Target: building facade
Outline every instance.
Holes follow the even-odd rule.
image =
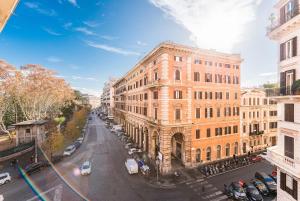
[[[240,118],[241,122],[240,126],[241,140],[241,150],[243,154],[263,150],[271,146],[275,146],[277,141],[277,106],[276,102],[269,97],[267,97],[265,91],[262,89],[245,89],[241,91],[241,105],[240,109],[241,113]]]
[[[12,14],[16,7],[19,1],[20,0],[7,0],[3,1],[0,1],[0,33],[1,33],[5,26],[8,20]]]
[[[114,88],[113,86],[117,79],[113,78],[111,78],[106,82],[105,81],[104,85],[102,93],[100,100],[101,100],[101,111],[108,116],[109,119],[113,119],[113,115],[114,101],[114,97],[113,99],[114,93]]]
[[[300,200],[300,146],[300,101],[299,90],[295,84],[299,83],[300,75],[299,39],[300,37],[300,25],[299,0],[279,0],[275,6],[275,14],[271,21],[271,25],[268,30],[268,35],[270,39],[276,41],[279,47],[278,67],[278,71],[280,79],[280,95],[275,99],[278,103],[278,145],[268,149],[268,160],[272,163],[277,166],[278,183],[277,188],[277,200],[284,201],[291,201]]]
[[[240,65],[242,61],[239,55],[229,54],[189,47],[169,42],[163,42],[156,47],[114,85],[115,91],[115,119],[124,125],[126,131],[143,150],[147,152],[150,158],[154,159],[158,157],[160,161],[160,171],[168,174],[178,162],[187,167],[194,167],[204,163],[226,158],[240,153],[240,118]]]

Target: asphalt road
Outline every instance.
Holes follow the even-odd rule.
[[[187,182],[179,185],[172,189],[163,189],[149,185],[141,175],[129,175],[126,170],[124,164],[127,154],[122,143],[104,127],[104,122],[93,116],[93,120],[88,123],[87,134],[81,147],[71,156],[65,159],[55,166],[56,172],[52,167],[30,176],[32,182],[42,194],[47,196],[47,200],[62,201],[78,201],[82,200],[103,201],[197,201],[195,200],[216,201],[227,200],[226,196],[222,194],[223,188],[223,184],[231,181],[238,180],[242,178],[246,180],[251,178],[256,170],[261,170],[266,171],[271,170],[271,165],[264,163],[260,163],[218,176],[204,180],[196,180]],[[33,201],[38,199],[23,179],[15,179],[7,185],[0,186],[0,194],[4,195],[5,201]],[[92,161],[92,174],[87,176],[81,176],[79,173],[79,166],[86,160]],[[205,192],[202,192],[202,186],[205,186]],[[81,198],[78,194],[82,195],[85,198]]]

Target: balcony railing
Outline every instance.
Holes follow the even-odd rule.
[[[300,95],[298,91],[294,91],[293,92],[292,87],[281,87],[277,88],[273,88],[265,89],[266,93],[267,98],[268,97],[281,96],[283,96]]]
[[[253,136],[260,135],[264,134],[264,131],[253,131],[249,133],[249,136]]]
[[[296,16],[299,15],[299,9],[295,7],[296,8],[294,8],[283,16],[279,16],[279,19],[276,20],[274,14],[271,14],[271,16],[269,18],[271,24],[267,27],[267,33],[269,33],[271,32],[282,25],[289,21]]]

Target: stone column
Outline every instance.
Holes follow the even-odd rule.
[[[160,152],[162,153],[163,157],[162,163],[160,164],[160,168],[161,174],[166,174],[170,173],[171,169],[172,169],[171,164],[171,138],[169,132],[171,131],[167,130],[165,130],[160,132]]]

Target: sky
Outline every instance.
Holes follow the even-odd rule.
[[[231,53],[239,53],[244,60],[241,67],[241,82],[243,87],[257,86],[267,82],[277,81],[277,46],[274,41],[270,41],[266,35],[266,28],[269,23],[268,19],[273,10],[274,0],[153,0],[21,0],[14,13],[9,20],[5,28],[0,35],[0,58],[18,67],[27,64],[39,64],[56,71],[59,77],[64,78],[74,88],[86,93],[99,96],[103,87],[104,82],[111,77],[121,77],[158,44],[166,40],[191,46]]]

